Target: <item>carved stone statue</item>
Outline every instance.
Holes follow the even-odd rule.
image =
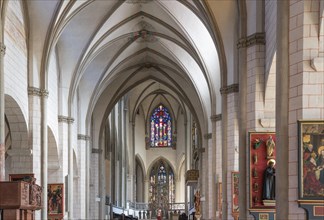
[[[200,215],[201,213],[201,209],[200,198],[201,200],[200,196],[200,192],[198,189],[195,194],[194,201],[195,213],[196,215]]]
[[[265,200],[275,200],[275,170],[274,166],[275,164],[275,160],[271,159],[268,161],[268,165],[264,172],[263,192],[263,194],[262,198]]]
[[[267,160],[268,159],[273,158],[273,154],[275,147],[275,143],[271,135],[270,135],[266,142]]]

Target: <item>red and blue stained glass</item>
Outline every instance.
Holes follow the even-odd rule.
[[[171,131],[172,127],[171,118],[167,108],[166,108],[162,105],[161,105],[155,109],[151,117],[151,127],[150,146],[153,147],[171,147],[172,139],[172,133]]]

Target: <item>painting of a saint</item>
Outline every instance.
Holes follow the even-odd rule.
[[[301,178],[300,182],[302,185],[300,195],[301,197],[310,199],[323,198],[324,194],[324,130],[324,122],[300,122],[299,126],[300,136],[299,140],[300,152],[300,162]]]
[[[48,215],[62,216],[63,218],[63,210],[64,212],[63,206],[64,200],[63,195],[63,184],[48,184],[48,194],[47,198],[48,204]]]

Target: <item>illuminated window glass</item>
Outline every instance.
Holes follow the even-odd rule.
[[[175,186],[174,173],[171,167],[166,163],[161,160],[154,165],[150,173],[149,197],[149,202],[152,207],[167,208],[169,203],[174,203],[175,201]]]
[[[172,141],[172,128],[171,117],[169,113],[167,108],[166,108],[162,105],[161,105],[155,109],[150,119],[150,126],[151,130],[150,135],[150,146],[153,147],[171,147]]]

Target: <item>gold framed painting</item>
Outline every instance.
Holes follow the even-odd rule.
[[[299,167],[299,198],[305,200],[322,200],[324,196],[324,121],[307,120],[298,120],[298,127]]]
[[[232,171],[231,175],[232,177],[231,187],[232,195],[232,213],[239,213],[239,181],[239,172],[236,171]]]
[[[47,197],[48,206],[48,214],[49,218],[54,219],[62,219],[64,216],[64,187],[63,183],[57,183],[53,184],[48,184],[48,194],[47,192],[48,198]]]

